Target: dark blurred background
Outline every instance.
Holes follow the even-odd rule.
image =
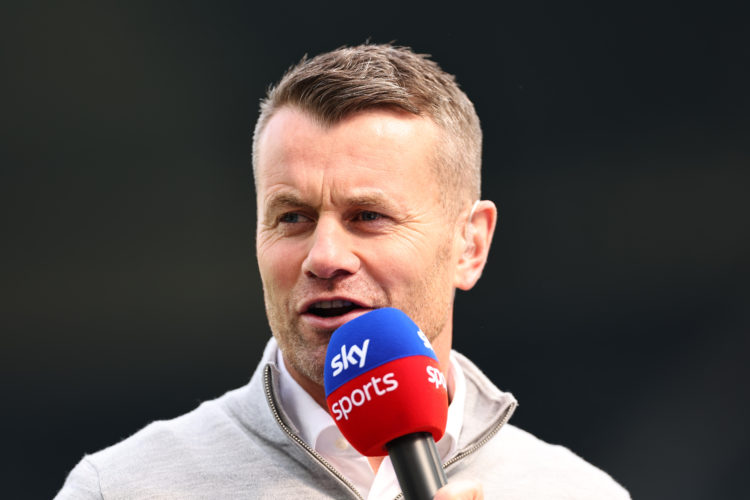
[[[485,197],[497,201],[501,219],[487,270],[477,289],[457,297],[456,348],[470,355],[500,387],[516,394],[521,404],[512,422],[551,442],[564,444],[611,474],[639,499],[748,498],[750,341],[750,43],[746,9],[730,5],[675,2],[547,2],[476,4],[469,2],[406,4],[399,2],[273,2],[260,7],[247,2],[5,2],[0,13],[2,52],[0,85],[2,241],[0,248],[0,381],[2,385],[3,489],[5,498],[51,498],[82,455],[114,443],[153,420],[173,417],[248,381],[268,336],[254,254],[254,196],[249,158],[251,133],[265,88],[302,56],[365,41],[400,43],[430,54],[457,79],[476,105],[485,133]]]

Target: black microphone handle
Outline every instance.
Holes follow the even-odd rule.
[[[386,446],[405,500],[432,500],[438,489],[448,482],[440,460],[435,443],[430,433],[420,432],[405,435],[388,442]]]

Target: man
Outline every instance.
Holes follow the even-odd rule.
[[[500,391],[468,360],[452,350],[454,290],[469,290],[477,282],[485,265],[497,217],[494,203],[480,199],[481,130],[472,104],[451,77],[426,57],[392,45],[366,45],[341,49],[301,62],[287,73],[262,104],[252,147],[257,199],[257,253],[268,319],[273,335],[249,384],[172,421],[154,423],[121,443],[83,459],[71,473],[58,498],[100,497],[237,498],[396,498],[400,492],[389,458],[365,458],[351,448],[336,428],[324,402],[323,368],[327,343],[334,329],[365,312],[382,307],[396,307],[407,313],[429,337],[448,381],[450,404],[446,434],[437,444],[450,483],[437,494],[439,498],[630,498],[610,477],[562,447],[549,445],[507,423],[517,403],[512,395]]]

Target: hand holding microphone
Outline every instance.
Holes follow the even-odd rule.
[[[328,346],[324,376],[327,405],[337,425],[344,436],[355,449],[365,456],[390,456],[401,488],[406,500],[432,500],[436,492],[447,482],[435,444],[444,434],[447,420],[448,402],[446,382],[428,339],[408,316],[398,309],[384,308],[369,312],[343,325],[334,332]]]
[[[433,500],[484,500],[484,497],[482,485],[478,481],[468,480],[457,480],[446,485],[439,490]]]

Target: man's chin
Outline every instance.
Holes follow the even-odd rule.
[[[297,381],[301,383],[300,377],[316,385],[324,386],[324,372],[326,348],[323,348],[321,353],[317,355],[311,356],[309,351],[303,351],[291,349],[290,355],[287,354],[282,347],[282,351],[287,369]],[[302,352],[309,355],[300,357],[295,354]]]
[[[285,364],[290,372],[297,381],[301,383],[300,377],[309,382],[322,387],[324,383],[324,370],[327,347],[334,330],[330,328],[317,328],[303,324],[290,325],[287,332],[274,332],[274,336],[283,355]]]

